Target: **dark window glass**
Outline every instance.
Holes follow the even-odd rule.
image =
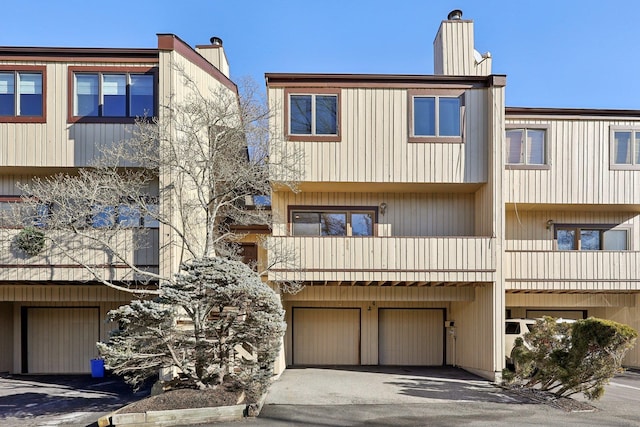
[[[588,230],[582,229],[580,232],[580,250],[601,250],[600,238],[601,234],[600,230]]]
[[[573,250],[577,249],[575,239],[576,233],[574,229],[558,229],[557,232],[557,244],[559,250]]]
[[[614,162],[617,164],[632,164],[632,157],[631,152],[632,148],[631,141],[631,132],[614,132],[614,154],[615,158]]]
[[[321,135],[337,135],[337,96],[326,96],[316,95],[316,134]]]
[[[130,107],[130,117],[152,117],[155,115],[154,108],[154,80],[153,75],[144,75],[132,74],[130,77],[130,90],[131,94]]]
[[[15,73],[0,73],[0,116],[15,116]]]
[[[18,115],[23,116],[42,116],[42,108],[43,104],[42,93],[42,74],[38,73],[18,73],[19,78],[20,110]]]
[[[295,212],[292,219],[293,226],[292,230],[294,235],[316,235],[316,236],[320,234],[320,214],[316,212]]]
[[[346,218],[346,213],[321,213],[321,235],[326,236],[345,236],[347,231]]]
[[[512,334],[519,334],[520,332],[520,324],[517,322],[506,322],[505,331],[505,333],[509,335]]]
[[[297,134],[306,135],[311,134],[312,126],[311,127],[312,119],[312,95],[291,95],[290,100],[290,130],[291,134]]]
[[[99,112],[98,108],[99,104],[99,90],[98,86],[99,82],[97,74],[75,74],[76,89],[76,95],[74,109],[74,116],[98,116]]]
[[[439,98],[439,136],[460,136],[460,100],[457,98]]]
[[[435,97],[414,97],[414,136],[436,136],[435,115]]]
[[[123,117],[127,116],[126,105],[126,92],[127,76],[123,74],[121,75],[114,74],[114,75],[107,74],[102,76],[103,104],[103,116],[118,117]]]
[[[368,212],[366,213],[352,213],[351,217],[352,235],[357,236],[373,236],[373,221],[374,223],[373,213]]]

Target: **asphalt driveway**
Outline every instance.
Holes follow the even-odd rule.
[[[0,376],[0,426],[85,426],[94,424],[98,418],[133,401],[149,396],[149,388],[134,394],[130,386],[117,377],[92,378],[88,375],[34,376]]]

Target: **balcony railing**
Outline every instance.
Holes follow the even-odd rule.
[[[287,260],[277,265],[269,272],[269,280],[290,280],[340,282],[371,282],[395,284],[430,284],[484,282],[494,281],[495,263],[492,253],[493,239],[486,237],[307,237],[271,237],[270,263],[275,263],[279,258]]]
[[[92,239],[53,230],[45,230],[46,236],[61,242],[60,246],[47,242],[41,253],[31,257],[16,247],[15,236],[21,231],[17,229],[0,229],[0,281],[85,281],[94,279],[87,266],[104,278],[110,280],[133,280],[137,278],[127,264],[131,263],[146,271],[158,272],[158,230],[153,229],[141,232],[137,229],[118,230],[109,237],[109,245],[126,259],[122,261],[111,252],[105,249]],[[93,233],[101,233],[99,229]]]
[[[638,268],[640,264],[640,252],[636,251],[506,251],[504,265],[505,273],[505,285],[507,290],[538,290],[561,291],[583,290],[598,291],[619,291],[640,289],[640,274]]]

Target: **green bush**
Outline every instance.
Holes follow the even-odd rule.
[[[32,226],[27,226],[20,231],[16,237],[16,244],[19,249],[31,256],[38,255],[43,250],[45,243],[45,236],[44,232],[37,228]]]
[[[591,318],[571,323],[557,323],[555,318],[545,317],[536,322],[534,330],[525,335],[526,344],[521,340],[517,341],[512,356],[515,366],[515,372],[511,373],[505,372],[505,382],[518,382],[528,387],[538,387],[542,390],[550,391],[560,396],[566,396],[581,392],[590,400],[601,398],[605,386],[614,375],[623,371],[622,362],[627,351],[634,346],[638,334],[632,327],[608,320]]]

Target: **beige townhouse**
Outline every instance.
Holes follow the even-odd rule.
[[[269,272],[269,280],[301,280],[306,286],[300,293],[283,295],[289,325],[285,341],[286,365],[454,365],[496,380],[505,366],[504,324],[507,317],[536,317],[546,314],[576,318],[598,316],[640,327],[639,265],[640,111],[513,108],[505,106],[506,75],[491,73],[492,56],[474,50],[473,21],[462,19],[461,11],[453,11],[441,24],[434,41],[434,75],[324,74],[267,73],[267,92],[274,112],[271,157],[275,159],[293,149],[302,153],[304,169],[297,193],[278,186],[279,176],[273,174],[273,256],[280,252],[297,254],[297,266],[276,268]],[[640,348],[629,353],[625,365],[640,366]]]
[[[157,48],[143,49],[117,48],[0,47],[0,209],[7,209],[21,198],[18,182],[27,183],[35,176],[44,177],[60,172],[68,173],[90,165],[99,147],[129,138],[136,117],[157,118],[160,127],[166,123],[169,108],[191,96],[185,78],[204,93],[222,88],[237,97],[237,87],[229,78],[229,66],[220,39],[213,37],[210,44],[192,48],[174,34],[159,34]],[[109,330],[118,326],[105,324],[106,312],[138,297],[100,284],[88,270],[62,253],[46,248],[43,253],[32,257],[22,256],[11,247],[12,238],[24,224],[2,224],[3,237],[0,244],[0,372],[49,374],[90,373],[90,360],[97,355],[95,342],[108,339]],[[177,270],[180,258],[180,245],[174,232],[151,219],[120,211],[116,205],[111,212],[117,212],[115,222],[131,224],[118,232],[118,246],[135,265],[148,271],[168,276]],[[115,261],[104,250],[84,250],[81,255],[85,263],[115,283],[136,281],[127,264]],[[158,198],[162,176],[149,186],[149,203],[156,203],[161,211],[170,208],[167,201]],[[149,245],[137,247],[131,244],[139,228],[148,228]],[[151,282],[151,288],[157,288],[158,282]],[[168,132],[176,132],[169,125]]]

